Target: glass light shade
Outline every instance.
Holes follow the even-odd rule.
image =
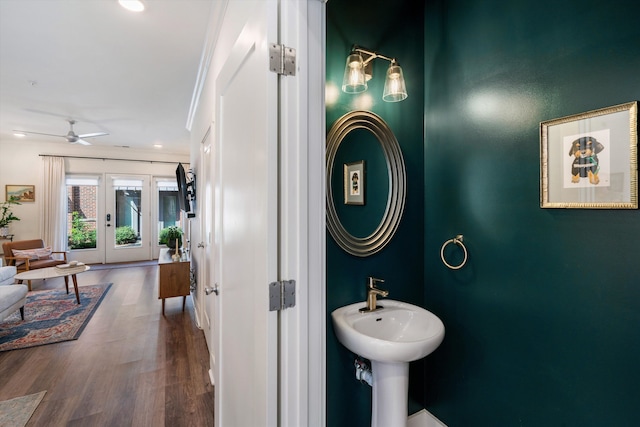
[[[387,71],[386,79],[384,87],[383,97],[383,101],[390,102],[397,102],[406,99],[408,96],[402,70],[400,66],[392,62]]]
[[[344,93],[359,93],[364,91],[368,88],[365,79],[364,66],[362,56],[356,52],[348,56],[344,73],[342,89]]]

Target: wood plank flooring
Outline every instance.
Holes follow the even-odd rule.
[[[103,283],[114,283],[78,340],[0,353],[0,401],[46,390],[46,395],[26,426],[213,426],[214,391],[208,376],[209,362],[207,348],[203,332],[196,327],[191,297],[187,297],[187,309],[182,313],[182,298],[167,298],[164,317],[158,295],[158,267],[148,263],[137,265],[122,265],[115,268],[100,266],[78,276],[79,286]],[[33,281],[33,291],[64,287],[63,278]]]

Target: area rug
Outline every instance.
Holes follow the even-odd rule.
[[[19,310],[0,323],[0,351],[13,350],[77,339],[80,335],[111,286],[111,284],[103,284],[79,287],[81,305],[77,304],[73,288],[68,295],[65,289],[59,289],[29,292],[24,310],[25,314],[25,321],[21,320]]]
[[[24,427],[29,420],[46,393],[46,390],[38,393],[20,397],[0,402],[0,426],[5,427]]]

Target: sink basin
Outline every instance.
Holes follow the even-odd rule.
[[[441,320],[432,313],[420,307],[408,303],[386,299],[378,302],[383,308],[375,311],[362,313],[358,310],[366,305],[362,302],[353,304],[339,308],[332,312],[332,316],[335,332],[339,341],[347,348],[353,352],[368,359],[385,362],[409,362],[423,358],[435,350],[440,344],[444,337],[444,326]]]
[[[407,426],[409,362],[423,358],[434,351],[444,339],[444,325],[436,315],[418,306],[394,300],[384,299],[377,304],[383,308],[370,312],[359,312],[366,304],[362,302],[338,308],[331,313],[335,332],[338,339],[347,349],[371,361],[372,379],[372,414],[371,427]]]

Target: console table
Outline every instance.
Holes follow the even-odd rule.
[[[186,298],[190,293],[190,259],[182,257],[177,261],[172,260],[172,256],[175,252],[167,248],[163,248],[160,252],[158,261],[159,269],[159,299],[162,299],[162,312],[164,316],[165,302],[166,298],[183,296],[183,311],[185,310]]]

